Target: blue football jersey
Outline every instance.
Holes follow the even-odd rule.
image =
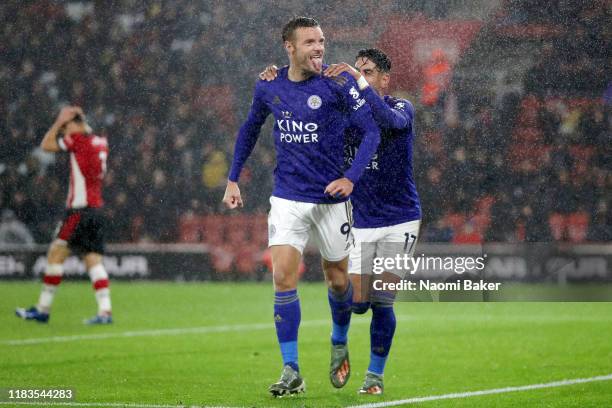
[[[386,96],[381,99],[370,86],[361,92],[371,108],[375,119],[381,130],[381,141],[376,153],[368,165],[363,175],[355,186],[351,199],[353,206],[354,226],[358,228],[376,228],[389,226],[420,219],[421,215],[420,203],[413,174],[412,155],[415,135],[413,123],[415,112],[413,105],[409,101]],[[351,164],[358,151],[362,136],[359,129],[351,126],[346,133],[345,161],[347,166]]]
[[[241,171],[256,142],[263,124],[271,113],[275,119],[273,133],[277,163],[274,172],[274,183],[273,196],[302,202],[321,203],[345,202],[347,198],[333,198],[324,193],[326,186],[335,179],[346,177],[356,184],[373,155],[380,140],[380,132],[373,119],[371,111],[361,94],[354,79],[348,73],[333,79],[317,75],[300,82],[294,82],[288,79],[288,66],[279,70],[275,81],[257,81],[252,105],[246,121],[239,130],[229,177],[230,181],[237,181]],[[354,127],[362,136],[360,150],[349,168],[344,167],[344,134],[348,127]]]

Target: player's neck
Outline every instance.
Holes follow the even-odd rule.
[[[288,74],[288,79],[293,82],[301,82],[306,80],[312,77],[314,74],[310,72],[304,70],[294,65],[290,65],[289,67]]]

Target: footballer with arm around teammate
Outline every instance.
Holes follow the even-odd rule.
[[[421,208],[413,173],[412,156],[415,134],[413,122],[415,113],[414,108],[409,101],[384,95],[390,82],[391,61],[385,53],[375,47],[359,51],[356,58],[356,69],[345,63],[330,65],[324,74],[331,77],[347,72],[358,82],[359,88],[372,111],[374,118],[381,129],[382,140],[375,157],[356,186],[352,199],[354,206],[354,224],[355,246],[350,256],[349,276],[354,287],[353,312],[360,314],[372,309],[372,320],[370,330],[371,345],[370,360],[365,380],[359,392],[365,394],[383,394],[383,375],[395,330],[396,322],[393,307],[396,292],[375,290],[372,285],[372,266],[370,261],[377,257],[394,257],[399,253],[407,252],[412,257],[418,239],[421,216]],[[347,132],[349,160],[353,157],[360,138],[359,130],[352,128]],[[405,275],[405,270],[389,270],[376,277],[383,282],[399,282]]]
[[[283,29],[282,39],[290,61],[289,66],[279,71],[278,79],[272,82],[258,81],[247,120],[239,130],[233,161],[223,202],[232,209],[243,205],[237,182],[242,168],[255,145],[262,126],[268,115],[273,114],[275,122],[273,133],[277,159],[268,225],[273,268],[273,280],[275,292],[274,319],[283,362],[283,369],[280,380],[270,386],[269,392],[275,396],[304,392],[304,382],[299,372],[297,342],[301,314],[297,288],[298,268],[304,247],[310,236],[321,252],[323,268],[328,288],[328,298],[332,314],[332,354],[330,366],[330,379],[335,388],[344,386],[350,375],[347,342],[347,333],[351,315],[352,287],[348,278],[348,255],[353,244],[351,229],[351,213],[348,197],[368,164],[380,141],[380,133],[374,122],[369,108],[357,90],[358,85],[350,75],[344,74],[334,78],[322,77],[325,36],[316,20],[304,17],[297,17],[288,22]],[[357,126],[363,136],[358,153],[349,169],[344,170],[344,132],[350,126]]]
[[[383,96],[390,82],[391,61],[385,53],[374,48],[359,51],[356,60],[356,69],[345,63],[330,65],[323,74],[331,78],[344,72],[349,73],[356,80],[365,99],[371,108],[377,124],[381,129],[382,140],[374,157],[357,185],[351,198],[354,206],[354,224],[355,246],[350,255],[349,275],[354,288],[353,311],[360,315],[372,308],[372,320],[370,330],[371,344],[370,363],[360,393],[380,395],[383,391],[383,373],[396,326],[393,304],[395,292],[372,290],[372,262],[374,257],[394,257],[396,253],[406,251],[412,254],[417,240],[421,216],[420,203],[414,180],[412,168],[412,154],[414,109],[410,101]],[[358,129],[349,128],[346,135],[346,159],[349,164],[354,157],[361,136]],[[398,282],[403,275],[403,271],[385,271],[380,278],[384,282]],[[273,81],[279,70],[271,64],[259,75],[262,80]]]
[[[105,221],[101,211],[103,178],[105,174],[108,154],[108,143],[106,138],[93,134],[80,107],[69,106],[61,109],[57,118],[44,137],[40,145],[43,150],[50,152],[68,151],[70,158],[70,179],[65,218],[58,228],[55,239],[50,245],[47,256],[47,265],[43,278],[43,287],[37,305],[28,309],[20,308],[16,309],[16,315],[25,320],[32,320],[44,323],[48,322],[50,310],[55,294],[63,276],[63,264],[72,251],[82,256],[93,286],[99,310],[95,316],[85,321],[86,324],[112,324],[111,303],[108,275],[102,263],[102,255],[104,251],[104,239],[103,232]]]

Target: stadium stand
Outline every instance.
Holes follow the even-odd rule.
[[[291,13],[322,15],[321,22],[336,46],[350,58],[357,46],[375,44],[391,49],[388,31],[410,18],[427,26],[464,27],[466,43],[453,47],[442,41],[427,46],[449,53],[451,79],[436,88],[436,97],[421,104],[422,74],[395,83],[394,92],[409,97],[417,106],[416,172],[424,209],[423,240],[468,243],[488,241],[611,241],[610,177],[610,43],[603,29],[610,26],[605,1],[566,1],[542,8],[527,0],[489,2],[480,16],[470,16],[465,2],[413,2],[383,1],[377,7],[321,2],[285,1],[275,14],[251,1],[193,3],[185,0],[160,3],[86,1],[65,3],[41,0],[32,2],[9,1],[0,3],[0,19],[15,22],[0,29],[0,210],[10,210],[38,242],[47,242],[64,207],[66,167],[55,165],[66,157],[47,155],[36,146],[62,103],[82,104],[96,130],[109,136],[111,151],[106,187],[107,215],[113,219],[108,239],[112,242],[201,242],[215,249],[214,262],[219,271],[231,269],[231,258],[241,259],[236,268],[247,275],[265,254],[266,214],[274,156],[270,139],[263,136],[240,181],[247,204],[241,215],[225,216],[220,204],[237,125],[246,113],[256,75],[267,63],[285,61],[276,30]],[[405,68],[397,61],[395,76]]]

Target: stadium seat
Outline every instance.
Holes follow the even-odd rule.
[[[261,250],[256,245],[250,244],[242,244],[239,248],[235,248],[235,264],[236,270],[239,274],[244,275],[251,275],[255,273],[258,264],[261,257]]]
[[[514,130],[513,135],[513,142],[519,144],[539,144],[543,143],[543,133],[539,128],[535,127],[519,127]]]
[[[474,225],[470,221],[461,227],[453,236],[452,243],[457,244],[478,244],[482,243],[482,236],[476,229]]]
[[[179,222],[179,241],[183,243],[192,243],[201,242],[203,237],[202,234],[202,217],[197,216],[191,213],[181,215]]]
[[[229,245],[233,247],[240,246],[247,242],[249,238],[249,234],[248,225],[245,221],[246,221],[246,216],[230,216],[232,217],[227,217],[224,223],[226,227],[225,242]]]
[[[567,228],[569,241],[573,243],[581,243],[585,241],[589,227],[589,215],[585,212],[580,211],[570,214],[567,218]]]
[[[445,218],[446,218],[445,223],[447,225],[455,231],[456,231],[460,230],[465,223],[466,221],[466,217],[464,214],[456,213],[449,213],[451,214],[447,214]]]
[[[564,238],[564,234],[566,226],[566,217],[562,214],[556,213],[552,213],[549,217],[548,221],[550,230],[552,236],[555,241],[562,241]]]
[[[267,215],[257,214],[252,217],[254,217],[254,221],[252,233],[252,238],[253,242],[262,248],[266,249],[268,241],[268,234]]]
[[[219,215],[209,215],[202,218],[202,225],[203,241],[210,245],[215,245],[219,246],[223,244],[224,240],[224,217]]]
[[[517,127],[538,127],[538,120],[539,110],[541,109],[542,105],[536,96],[532,95],[527,95],[521,103],[520,110],[517,120]]]

